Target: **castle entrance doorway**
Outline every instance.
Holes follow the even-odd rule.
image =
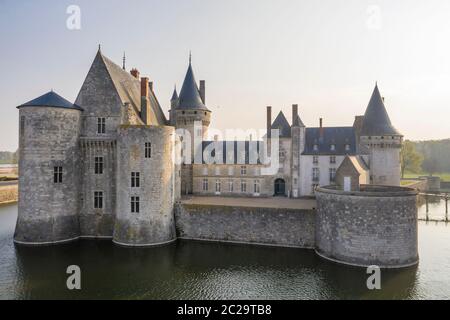
[[[275,196],[285,196],[285,181],[282,179],[276,179],[275,182],[274,188],[275,192]]]

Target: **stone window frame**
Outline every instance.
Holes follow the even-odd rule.
[[[63,183],[63,167],[61,166],[54,166],[53,175],[53,181],[55,184],[59,184]]]
[[[336,156],[332,155],[330,157],[330,164],[336,164]]]
[[[131,172],[131,187],[134,188],[140,188],[140,172]]]
[[[313,164],[315,165],[319,164],[319,156],[315,155],[317,156],[313,156]]]
[[[256,194],[260,194],[261,190],[261,185],[260,180],[256,179],[254,181],[254,193]]]
[[[152,156],[152,143],[150,142],[145,142],[144,147],[144,155],[146,159],[150,159]]]
[[[104,192],[102,191],[94,191],[94,209],[103,209],[104,201]]]
[[[247,191],[247,181],[245,180],[241,180],[241,193],[246,193]]]
[[[209,188],[209,183],[208,179],[203,179],[202,184],[202,190],[207,192]]]
[[[316,182],[320,181],[320,172],[319,168],[313,168],[312,171],[312,181]]]
[[[106,118],[104,117],[97,117],[97,134],[106,134]]]
[[[131,213],[140,213],[140,197],[138,196],[131,196],[130,207]]]
[[[247,166],[241,166],[240,171],[241,175],[243,176],[247,175]]]
[[[228,182],[229,193],[230,192],[234,192],[234,182],[231,178]]]
[[[331,183],[335,182],[336,178],[336,168],[329,168],[329,175],[330,183]]]
[[[99,175],[103,174],[104,164],[104,157],[102,156],[95,156],[94,159],[94,174]]]
[[[215,192],[220,193],[221,191],[221,183],[220,179],[216,179],[215,186]]]

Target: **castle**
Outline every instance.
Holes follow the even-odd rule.
[[[313,195],[318,187],[336,184],[341,170],[343,188],[348,191],[357,189],[360,184],[400,186],[400,153],[403,137],[392,125],[377,85],[376,85],[364,116],[357,116],[352,127],[325,127],[321,118],[319,127],[306,127],[300,118],[298,106],[293,104],[291,125],[281,111],[273,121],[271,107],[267,107],[267,126],[266,145],[260,141],[207,141],[212,112],[206,105],[205,82],[196,83],[191,60],[180,93],[174,90],[168,120],[153,91],[153,83],[134,69],[129,72],[106,57],[99,49],[75,102],[69,102],[52,91],[19,107],[19,214],[14,239],[17,244],[47,244],[64,242],[80,238],[112,238],[115,244],[141,246],[169,243],[177,238],[173,210],[182,194],[242,197],[267,197],[278,196],[297,198]],[[268,163],[260,160],[253,161],[252,153],[265,152],[266,157],[278,158],[279,164],[274,172],[267,173]],[[186,137],[202,137],[187,142]]]

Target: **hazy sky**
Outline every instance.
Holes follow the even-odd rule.
[[[18,113],[16,106],[53,89],[70,101],[74,101],[101,42],[103,54],[120,64],[124,50],[127,56],[127,68],[136,67],[155,82],[155,92],[167,112],[174,83],[180,88],[187,68],[189,49],[193,55],[193,65],[197,80],[205,79],[207,87],[207,104],[213,113],[212,128],[265,128],[265,106],[273,105],[275,115],[281,108],[290,121],[292,103],[299,103],[301,117],[307,126],[317,126],[319,117],[323,117],[326,126],[352,125],[355,115],[364,113],[374,86],[377,80],[393,124],[409,139],[431,139],[450,138],[450,0],[395,0],[380,1],[350,0],[276,0],[178,0],[120,0],[71,1],[35,0],[0,0],[0,90],[1,95],[0,150],[13,150],[17,147]],[[81,30],[69,30],[65,24],[69,16],[66,12],[68,5],[78,5],[81,10]]]

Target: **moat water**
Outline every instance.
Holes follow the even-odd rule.
[[[365,269],[342,266],[320,259],[312,250],[289,249],[226,244],[181,241],[165,247],[141,249],[129,249],[116,246],[109,241],[82,241],[60,246],[32,248],[16,247],[12,240],[17,213],[17,205],[0,206],[0,299],[450,299],[450,224],[421,222],[419,227],[420,261],[418,266],[400,270],[383,270],[381,276],[382,290],[369,291],[366,286],[367,275]],[[81,269],[82,290],[70,292],[66,287],[66,268],[70,265],[78,265]],[[441,214],[445,207],[444,203],[437,203],[430,211]]]

